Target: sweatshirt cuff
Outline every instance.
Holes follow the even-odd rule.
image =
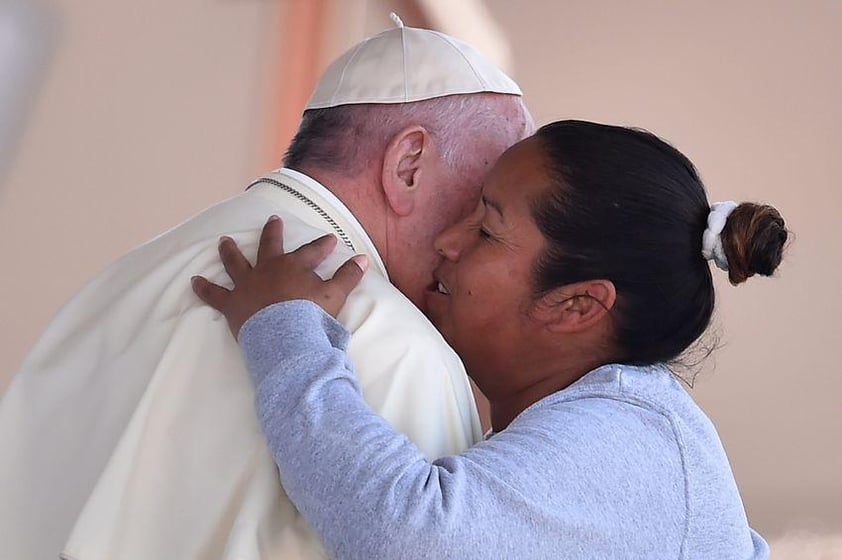
[[[308,300],[292,300],[274,304],[264,308],[253,315],[243,324],[239,333],[239,342],[244,354],[246,363],[255,387],[273,370],[283,362],[297,359],[304,355],[324,352],[333,348],[345,351],[351,334],[337,321],[316,304]]]

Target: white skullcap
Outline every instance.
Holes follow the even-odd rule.
[[[450,95],[484,92],[522,95],[520,88],[512,79],[469,45],[442,33],[425,29],[405,27],[398,17],[393,14],[393,19],[398,26],[362,41],[331,64],[322,76],[305,108],[315,109],[350,104],[374,103],[383,104],[412,102]]]

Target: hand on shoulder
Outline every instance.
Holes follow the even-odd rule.
[[[323,236],[287,254],[283,253],[283,223],[279,217],[272,215],[262,229],[256,263],[253,267],[242,253],[234,240],[228,237],[221,237],[219,245],[219,254],[226,271],[234,283],[234,288],[230,290],[213,283],[201,276],[191,278],[193,290],[200,299],[224,315],[234,336],[238,336],[241,326],[255,313],[272,304],[299,299],[310,300],[322,307],[325,311],[335,317],[344,305],[348,295],[359,282],[368,266],[368,259],[363,255],[356,255],[344,263],[330,280],[322,280],[313,270],[336,248],[336,238],[332,235]]]

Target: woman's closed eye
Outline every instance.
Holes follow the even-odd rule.
[[[490,240],[494,239],[494,236],[489,229],[484,226],[481,221],[477,221],[470,224],[469,228],[471,232],[476,232],[479,237],[485,240]]]

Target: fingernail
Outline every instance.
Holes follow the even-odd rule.
[[[358,265],[363,272],[367,270],[369,266],[369,260],[366,255],[360,254],[362,255],[357,255],[353,257],[353,261]]]
[[[279,216],[275,215],[271,215],[268,219],[267,222],[271,222],[280,220]]]
[[[230,237],[226,236],[222,236],[219,240],[219,244],[220,246],[225,243],[234,240]]]
[[[190,280],[191,282],[191,286],[195,289],[199,283],[200,279],[200,277],[198,276],[192,276]]]

